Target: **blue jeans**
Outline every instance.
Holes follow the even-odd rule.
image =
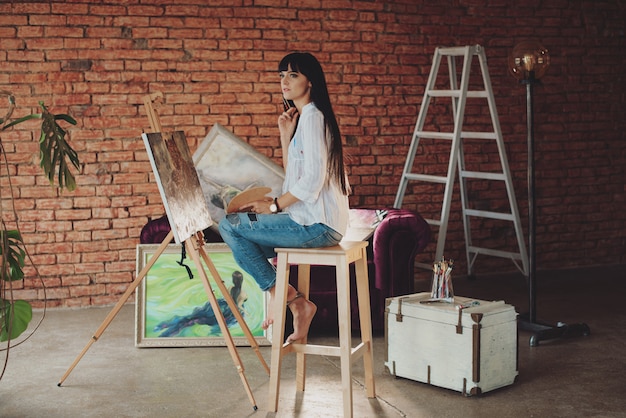
[[[274,248],[316,248],[337,245],[343,236],[326,225],[319,223],[307,226],[303,226],[292,220],[287,213],[275,214],[233,213],[225,216],[219,223],[219,230],[223,239],[229,246],[238,265],[255,279],[262,290],[266,291],[274,287],[276,279],[276,271],[274,265],[268,260],[276,256]]]

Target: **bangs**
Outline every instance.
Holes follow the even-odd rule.
[[[300,63],[301,59],[298,59],[300,54],[294,53],[289,54],[282,59],[279,64],[278,69],[279,72],[289,71],[289,67],[291,67],[291,71],[293,71],[301,73],[300,68]]]

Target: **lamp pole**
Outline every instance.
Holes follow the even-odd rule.
[[[556,327],[538,323],[536,316],[536,219],[535,184],[535,169],[533,89],[548,68],[550,60],[548,52],[539,42],[527,41],[516,45],[509,57],[509,70],[526,88],[527,114],[528,178],[528,268],[527,277],[529,292],[529,311],[527,317],[521,316],[519,323],[520,328],[533,333],[530,339],[530,346],[537,346],[541,340],[546,340],[576,336],[585,336],[590,334],[590,328],[584,323],[568,325],[559,321]]]
[[[528,199],[528,216],[529,222],[528,243],[529,247],[528,251],[529,263],[528,279],[529,293],[529,321],[532,323],[536,322],[536,245],[535,241],[536,235],[536,220],[535,183],[534,148],[533,93],[533,85],[536,81],[534,75],[534,71],[529,71],[529,77],[521,81],[526,85],[527,113],[527,155],[528,161],[527,165]]]

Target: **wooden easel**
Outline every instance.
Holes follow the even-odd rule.
[[[143,100],[147,115],[151,126],[152,132],[163,132],[161,123],[157,113],[154,108],[153,103],[157,103],[158,104],[162,103],[163,97],[162,92],[156,92],[150,95],[144,96]]]
[[[269,376],[270,370],[261,353],[257,342],[242,316],[236,304],[213,263],[204,248],[204,238],[202,232],[198,232],[193,236],[184,241],[186,251],[191,257],[199,274],[226,344],[254,410],[258,409],[253,395],[244,373],[244,368],[233,339],[210,283],[207,274],[201,261],[203,260],[214,280],[221,292],[224,299],[234,315],[251,346],[254,350]],[[128,288],[63,376],[57,385],[60,387],[94,342],[98,340],[128,299],[136,289],[174,237],[174,232],[170,231],[153,255]],[[156,132],[161,132],[161,126],[158,116],[151,105],[153,101],[163,96],[159,92],[144,98],[145,103],[152,130]]]
[[[244,372],[244,368],[233,339],[210,283],[206,272],[201,262],[203,259],[229,307],[236,318],[250,343],[268,374],[269,368],[260,352],[258,344],[241,315],[236,305],[213,263],[204,249],[204,241],[202,233],[198,232],[194,238],[187,239],[184,243],[187,252],[193,260],[202,281],[210,303],[217,320],[224,339],[254,410],[258,409]],[[174,237],[171,230],[146,265],[137,276],[108,315],[78,356],[60,380],[57,386],[61,386],[66,379],[89,349],[100,337],[144,278]]]

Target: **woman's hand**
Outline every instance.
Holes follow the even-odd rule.
[[[278,119],[278,125],[281,137],[281,141],[285,139],[289,140],[293,135],[296,127],[299,115],[296,107],[292,107],[281,114]]]
[[[249,202],[243,206],[239,207],[237,211],[240,212],[252,212],[262,214],[271,214],[270,206],[273,202],[273,199],[268,199],[260,200]]]

